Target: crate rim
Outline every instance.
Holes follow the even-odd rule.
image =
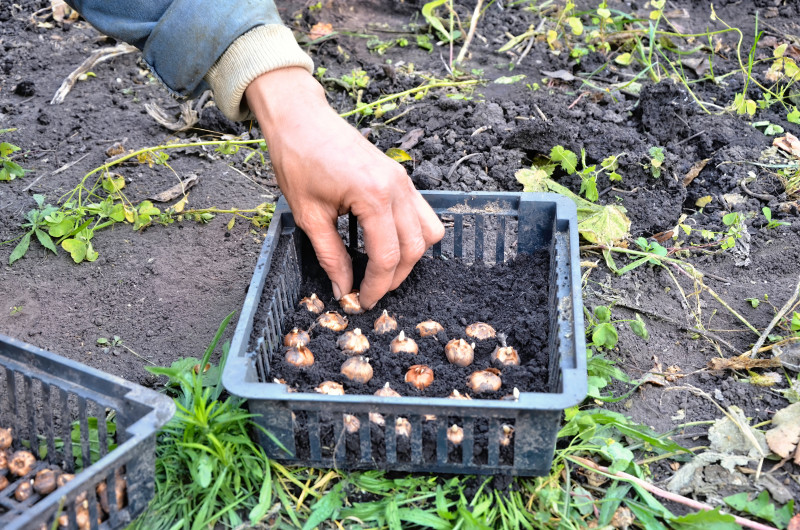
[[[285,198],[281,197],[276,206],[273,218],[262,246],[232,340],[230,354],[223,370],[222,379],[223,386],[230,394],[249,400],[274,400],[288,402],[365,403],[377,406],[385,405],[428,406],[455,408],[454,400],[448,398],[407,396],[400,398],[381,398],[366,394],[332,396],[302,392],[288,392],[288,386],[281,384],[246,380],[251,358],[247,350],[264,284],[271,268],[271,251],[284,229],[282,215],[292,213]],[[570,381],[570,386],[564,386],[561,392],[521,392],[518,402],[487,399],[459,400],[457,407],[465,409],[490,409],[498,411],[562,410],[581,403],[585,399],[588,389],[585,342],[575,339],[576,364],[574,368],[562,368],[563,380]],[[571,265],[571,292],[581,296],[578,244],[577,207],[571,199],[555,193],[525,192],[461,192],[440,190],[420,191],[424,198],[449,198],[459,194],[459,200],[454,204],[487,203],[495,200],[511,202],[511,208],[517,210],[523,202],[547,202],[555,205],[557,218],[563,217],[569,224],[569,257]],[[572,310],[573,332],[584,334],[584,322],[581,310],[573,304]],[[481,209],[452,211],[453,206],[449,208],[433,207],[436,212],[468,215],[487,212]]]

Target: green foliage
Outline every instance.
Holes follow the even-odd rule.
[[[791,123],[798,124],[800,124],[800,110],[795,106],[792,111],[787,114],[787,121]]]
[[[793,514],[794,501],[792,500],[779,509],[772,503],[768,492],[764,489],[755,499],[751,498],[751,495],[745,492],[725,497],[724,500],[728,505],[737,510],[770,522],[780,529],[786,528]]]
[[[577,155],[572,151],[558,145],[552,148],[549,156],[551,163],[538,166],[551,175],[553,168],[557,165],[569,175],[577,174],[581,179],[581,187],[578,193],[591,202],[596,202],[599,198],[597,187],[597,177],[604,173],[612,181],[621,181],[622,177],[617,171],[619,163],[619,159],[623,154],[609,156],[602,161],[599,168],[595,165],[587,165],[585,149],[581,149],[581,163],[579,168]]]
[[[76,187],[63,196],[59,206],[45,204],[43,195],[33,195],[37,207],[26,213],[25,220],[21,226],[25,231],[20,237],[3,243],[18,241],[9,258],[9,264],[13,264],[28,252],[34,235],[43,247],[57,254],[59,245],[69,253],[75,263],[95,261],[99,255],[92,243],[95,232],[119,223],[130,224],[134,230],[141,230],[155,223],[166,225],[187,219],[202,223],[210,221],[218,213],[230,213],[249,221],[258,228],[268,226],[274,211],[274,204],[264,203],[253,209],[241,210],[236,209],[222,210],[214,208],[186,210],[188,196],[184,195],[180,200],[163,211],[148,200],[135,205],[125,196],[125,177],[108,172],[109,168],[134,157],[140,164],[169,166],[168,162],[169,156],[162,150],[190,146],[194,144],[169,144],[132,153],[89,172]],[[246,160],[258,153],[264,161],[261,151],[267,148],[263,140],[249,141],[228,141],[197,142],[201,145],[214,145],[221,154],[234,154],[244,147],[251,150]],[[91,186],[87,184],[91,175],[100,174]],[[255,149],[248,147],[252,142],[259,146]]]
[[[106,445],[105,451],[101,451],[99,421],[97,417],[87,417],[87,428],[85,440],[88,442],[90,465],[95,463],[101,458],[116,448],[116,415],[112,410],[105,419]],[[83,438],[80,422],[76,421],[71,423],[69,442],[77,473],[86,467],[83,460]],[[38,451],[42,459],[46,458],[48,451],[48,444],[46,436],[37,435],[39,444]],[[58,452],[64,452],[65,440],[57,436],[54,440],[54,449]]]
[[[665,157],[663,147],[656,146],[652,146],[648,151],[650,158],[648,162],[645,166],[646,171],[648,168],[654,178],[660,178],[663,164]]]
[[[723,216],[723,224],[729,227],[727,232],[726,232],[721,240],[720,248],[724,250],[735,247],[736,240],[742,236],[743,226],[743,220],[741,216],[738,212],[731,212]]]
[[[671,527],[676,530],[741,530],[741,527],[735,522],[735,518],[731,515],[721,513],[718,507],[713,510],[703,511],[689,514],[671,519]]]
[[[436,9],[447,4],[448,9],[452,12],[451,0],[432,0],[423,5],[421,12],[424,18],[435,32],[439,35],[440,39],[447,43],[453,43],[461,37],[461,32],[457,30],[448,31],[445,27],[443,20],[436,15]]]
[[[0,181],[10,181],[23,176],[28,171],[18,164],[11,160],[11,155],[16,152],[20,151],[20,147],[6,142],[0,142]],[[14,127],[9,129],[0,129],[0,134],[15,131]]]
[[[766,229],[772,229],[777,228],[781,226],[787,226],[791,223],[779,221],[772,219],[772,213],[770,207],[763,207],[762,212],[767,221]]]

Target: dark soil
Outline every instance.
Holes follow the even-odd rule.
[[[514,173],[557,145],[585,154],[588,165],[620,152],[621,183],[599,178],[600,203],[624,205],[632,222],[632,238],[674,232],[663,243],[668,248],[706,244],[699,231],[726,231],[722,216],[731,211],[742,213],[750,247],[738,243],[736,251],[693,247],[687,259],[707,275],[703,282],[758,329],[764,329],[795,289],[800,259],[800,220],[795,197],[787,196],[773,169],[753,165],[773,139],[751,125],[752,118],[722,111],[744,87],[741,74],[690,85],[698,100],[711,104],[705,112],[682,85],[667,77],[656,84],[643,76],[641,90],[593,90],[580,79],[606,65],[591,81],[600,89],[631,78],[641,65],[621,66],[599,51],[576,60],[563,51],[556,56],[543,41],[535,42],[527,56],[496,52],[509,38],[539,24],[539,15],[520,4],[500,10],[498,1],[482,17],[466,65],[489,78],[526,74],[522,83],[481,85],[463,99],[452,99],[443,90],[403,104],[383,117],[350,118],[382,151],[395,146],[411,130],[422,129],[418,143],[405,149],[414,160],[404,163],[415,184],[422,189],[520,191]],[[0,332],[149,386],[157,382],[142,367],[148,362],[166,366],[181,356],[201,354],[223,317],[241,307],[264,234],[241,222],[227,230],[228,217],[220,215],[205,226],[186,221],[137,233],[122,225],[98,233],[93,241],[101,257],[92,264],[75,265],[64,251],[56,256],[37,247],[12,267],[5,266],[14,243],[0,247]],[[25,212],[34,207],[32,193],[43,193],[51,203],[74,186],[84,174],[106,161],[105,150],[118,141],[130,149],[160,144],[176,137],[149,118],[143,104],[156,103],[177,114],[177,104],[147,74],[135,54],[121,57],[95,67],[96,77],[77,84],[62,105],[48,104],[63,79],[91,52],[109,43],[83,22],[43,27],[30,19],[47,1],[24,1],[0,5],[0,128],[19,128],[1,138],[24,148],[16,160],[34,172],[10,183],[0,183],[0,242],[18,237]],[[711,373],[705,370],[711,358],[745,353],[757,337],[723,306],[677,270],[645,265],[620,277],[608,271],[601,255],[587,248],[581,259],[598,265],[586,271],[585,306],[611,305],[615,320],[641,314],[652,336],[645,342],[621,324],[619,345],[606,355],[634,378],[653,369],[657,359],[664,369],[676,365],[684,376],[666,386],[644,385],[627,400],[610,406],[663,432],[687,421],[718,419],[721,414],[709,400],[678,388],[692,385],[705,391],[723,406],[737,405],[754,423],[767,420],[788,402],[776,391],[787,388],[785,380],[771,389],[749,385],[746,373]],[[327,67],[331,79],[363,67],[372,80],[361,96],[364,102],[421,84],[403,65],[445,78],[448,46],[436,46],[431,54],[413,45],[390,47],[383,56],[368,52],[366,39],[341,34],[309,49],[317,66]],[[180,178],[197,173],[201,182],[189,193],[192,206],[253,207],[280,194],[270,167],[200,150],[171,152],[170,164]],[[374,0],[357,4],[332,1],[313,11],[300,2],[281,3],[282,14],[302,35],[316,22],[329,22],[337,29],[375,34],[385,41],[415,19],[421,3]],[[743,31],[743,54],[752,46],[756,11],[764,37],[756,48],[757,59],[770,59],[775,45],[799,34],[800,3],[761,0],[714,3],[718,16]],[[131,200],[140,201],[174,184],[177,176],[164,168],[130,164],[121,168]],[[668,3],[673,24],[682,31],[697,32],[724,27],[711,19],[708,4],[678,0]],[[256,126],[230,123],[213,108],[206,110],[198,126],[179,138],[210,137],[211,133],[260,135]],[[401,308],[398,301],[413,289],[408,284],[381,304],[411,323],[437,309],[442,300],[417,294],[434,307]],[[737,70],[735,33],[724,33],[712,61],[717,76]],[[800,126],[786,122],[786,111],[776,103],[755,115],[800,137]],[[644,167],[650,146],[664,146],[664,172],[655,180]],[[464,320],[483,318],[480,310],[467,315],[444,314],[450,336],[458,336]],[[353,98],[329,83],[330,102],[341,111],[353,109]],[[798,496],[797,469],[786,465],[772,473]],[[134,352],[118,347],[104,354],[95,341],[115,334]],[[615,1],[609,7],[648,16],[643,2]],[[715,342],[690,330],[698,324],[688,308],[698,314],[703,327],[728,343]],[[760,209],[766,205],[785,226],[768,230]],[[319,355],[334,379],[342,354]],[[710,159],[690,185],[682,182],[691,167]],[[580,180],[556,173],[557,180],[577,193]],[[767,61],[752,70],[756,79],[766,84]],[[651,468],[659,480],[672,475],[666,464]],[[466,21],[474,6],[458,4],[459,16]],[[678,221],[693,228],[692,234],[674,233]],[[390,368],[399,390],[403,365]],[[577,78],[566,82],[551,74],[560,70]],[[543,385],[544,374],[529,373],[530,382]],[[751,83],[747,96],[760,99],[760,90]],[[433,273],[423,263],[413,278]],[[687,445],[705,445],[703,439],[683,438]],[[712,199],[704,208],[695,205],[704,196]],[[320,382],[309,378],[301,383],[307,388]],[[369,330],[370,314],[358,326]],[[763,300],[755,309],[747,298]],[[686,69],[690,82],[699,77]],[[322,282],[312,289],[327,292]]]
[[[359,315],[348,315],[348,330],[359,328],[369,338],[370,348],[364,356],[369,358],[375,376],[366,384],[353,383],[339,372],[347,357],[337,345],[338,333],[319,326],[313,328],[309,347],[315,355],[315,365],[301,370],[279,358],[272,366],[272,376],[283,379],[298,391],[312,392],[322,381],[331,380],[343,384],[347,393],[373,393],[387,382],[403,395],[446,397],[455,389],[462,393],[493,400],[511,393],[515,387],[522,391],[547,391],[548,375],[547,332],[549,327],[548,292],[549,257],[546,252],[534,256],[522,255],[513,261],[489,267],[477,264],[468,265],[458,260],[425,258],[418,263],[408,280],[399,288],[380,301],[374,309]],[[467,387],[467,379],[474,371],[492,367],[491,354],[500,342],[496,339],[474,341],[465,334],[465,326],[478,321],[488,323],[507,338],[507,344],[521,352],[521,365],[501,367],[503,384],[497,392],[477,395]],[[451,366],[444,354],[444,344],[460,337],[476,344],[473,364],[466,367]],[[304,297],[316,292],[326,304],[326,310],[341,311],[330,290],[330,282],[317,276],[305,279],[300,290]],[[404,378],[409,367],[418,364],[428,365],[436,376],[431,386],[421,391],[406,383]],[[417,355],[390,353],[390,343],[401,330],[416,341],[420,350]],[[284,329],[309,329],[317,316],[300,307],[294,314],[288,315]],[[384,309],[397,319],[398,331],[381,335],[374,332],[373,323]],[[421,338],[414,327],[424,320],[436,320],[446,329],[436,337]]]

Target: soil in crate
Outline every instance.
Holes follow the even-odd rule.
[[[361,315],[349,315],[348,331],[359,327],[369,340],[370,348],[367,354],[375,374],[367,384],[352,383],[339,372],[347,356],[335,345],[340,333],[317,326],[312,329],[310,347],[315,357],[314,365],[302,370],[284,361],[283,352],[276,352],[271,365],[270,377],[283,379],[289,386],[301,392],[314,392],[315,387],[327,380],[342,383],[347,394],[372,394],[386,383],[404,396],[446,397],[455,389],[474,398],[498,399],[512,393],[515,387],[522,392],[548,392],[549,355],[547,349],[550,320],[548,305],[549,254],[544,251],[531,255],[521,255],[513,260],[496,265],[468,264],[458,259],[422,258],[403,285],[382,299],[375,308]],[[475,370],[492,367],[491,353],[499,343],[497,339],[476,341],[474,362],[468,368],[449,364],[443,352],[448,339],[464,338],[473,343],[465,334],[466,325],[477,321],[487,322],[506,337],[507,344],[516,348],[520,355],[521,365],[501,367],[502,386],[498,392],[476,394],[467,387],[467,379]],[[326,310],[336,310],[343,314],[333,297],[328,279],[322,275],[303,279],[299,295],[306,296],[315,293],[324,301]],[[434,371],[434,383],[424,390],[418,390],[404,381],[409,366],[424,363]],[[419,354],[391,354],[389,344],[401,329],[419,345]],[[285,318],[283,329],[287,331],[295,327],[308,330],[317,316],[298,307]],[[374,332],[373,323],[385,308],[398,321],[397,331],[381,335]],[[418,323],[430,319],[440,322],[445,330],[436,337],[421,338],[415,328]]]

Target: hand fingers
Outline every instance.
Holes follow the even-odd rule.
[[[306,220],[302,221],[297,220],[298,225],[308,235],[320,264],[327,274],[332,283],[332,289],[337,300],[352,290],[353,279],[352,262],[346,250],[343,242],[335,226],[336,218],[329,220],[321,218],[310,221]]]
[[[370,309],[387,293],[391,286],[401,256],[398,235],[391,206],[369,215],[362,215],[359,219],[363,229],[365,249],[368,256],[368,260],[364,278],[361,283],[359,300],[363,308]]]
[[[414,187],[412,181],[408,179],[409,196],[407,200],[402,199],[394,204],[408,205],[398,210],[396,206],[393,210],[400,244],[401,259],[395,272],[390,290],[396,289],[410,273],[416,263],[430,246],[441,240],[444,235],[444,227],[428,203]]]

